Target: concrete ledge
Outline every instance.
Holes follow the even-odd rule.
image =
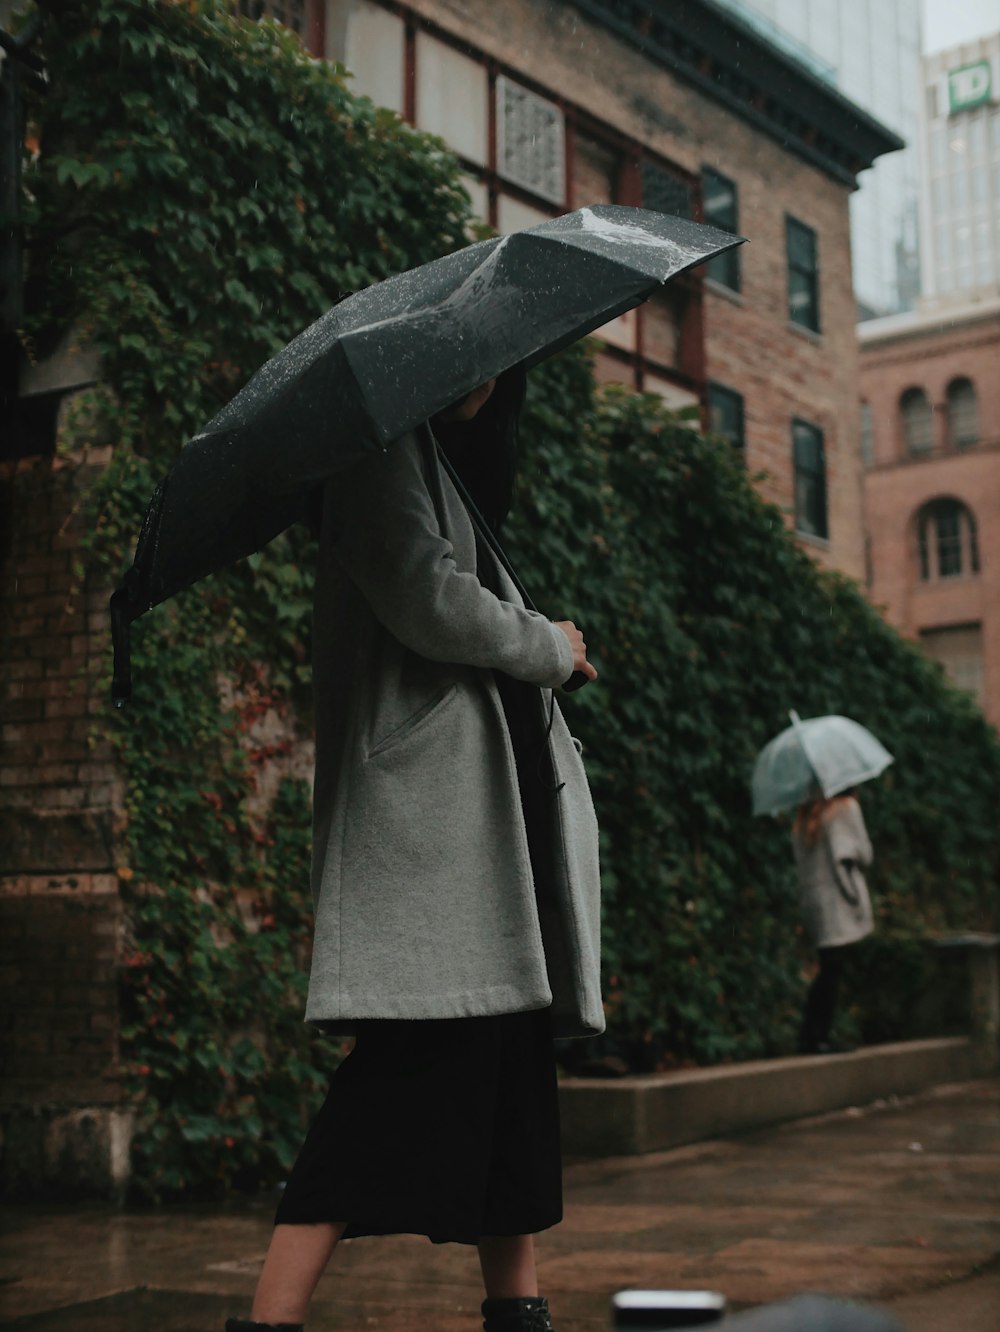
[[[966,1037],[905,1042],[865,1048],[849,1054],[801,1056],[610,1080],[571,1078],[559,1083],[563,1146],[567,1156],[593,1158],[648,1153],[738,1131],[869,1103],[890,1095],[910,1094],[935,1085],[963,1081],[995,1071],[997,1055]]]

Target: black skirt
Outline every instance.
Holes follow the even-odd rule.
[[[481,1236],[530,1234],[549,1228],[562,1219],[561,1155],[555,1055],[548,1009],[533,1012],[460,1019],[358,1022],[355,1049],[336,1070],[326,1099],[299,1155],[277,1210],[276,1224],[348,1223],[343,1237],[399,1233],[423,1234],[437,1242],[477,1243]],[[550,893],[547,805],[555,796],[542,760],[547,751],[538,690],[497,672],[496,681],[511,735],[535,887],[540,899]]]
[[[328,1096],[307,1137],[277,1210],[276,1224],[348,1223],[343,1237],[397,1233],[422,1234],[437,1242],[477,1243],[481,1236],[529,1234],[557,1225],[562,1215],[558,1101],[555,1060],[548,1010],[525,1013],[435,1021],[379,1021],[360,1024],[355,1047],[334,1073]]]

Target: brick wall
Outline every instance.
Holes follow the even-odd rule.
[[[36,459],[4,465],[0,476],[0,780],[0,1174],[5,1190],[14,1194],[113,1190],[124,1178],[129,1118],[119,1088],[117,963],[122,917],[115,870],[114,819],[121,795],[107,744],[91,736],[94,716],[104,706],[96,676],[107,648],[107,591],[98,581],[75,573],[83,520],[82,502],[104,460]]]
[[[958,311],[908,320],[880,321],[863,332],[861,391],[873,414],[873,463],[865,475],[865,501],[870,553],[870,597],[893,625],[914,638],[923,630],[973,624],[981,625],[985,712],[993,722],[1000,723],[1000,501],[1000,309],[987,316]],[[916,516],[925,503],[940,498],[957,499],[969,509],[976,521],[980,565],[979,574],[926,581],[919,576]],[[955,452],[947,444],[946,387],[957,377],[968,377],[975,387],[979,412],[979,443]],[[922,387],[934,411],[935,449],[925,457],[910,458],[904,445],[899,405],[903,392]]]
[[[864,576],[864,533],[858,414],[858,363],[850,256],[848,188],[789,152],[742,117],[683,82],[562,0],[511,0],[503,5],[469,7],[463,0],[407,0],[409,8],[558,95],[568,99],[611,128],[697,176],[706,164],[734,180],[739,191],[739,227],[751,242],[742,248],[743,291],[733,298],[709,285],[705,301],[706,376],[743,395],[745,401],[747,461],[751,473],[767,472],[759,489],[791,514],[793,495],[791,421],[798,416],[823,429],[828,471],[829,541],[808,541],[812,554],[860,579]],[[816,336],[788,323],[785,245],[786,211],[818,232],[821,333]],[[597,162],[579,163],[571,207],[607,197],[607,183]]]

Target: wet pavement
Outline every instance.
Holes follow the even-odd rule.
[[[538,1241],[540,1280],[559,1332],[607,1332],[609,1295],[624,1286],[710,1288],[724,1292],[733,1311],[811,1290],[869,1302],[894,1313],[910,1332],[996,1332],[1000,1325],[1000,1080],[995,1078],[656,1154],[574,1164],[566,1170],[566,1220]],[[0,1327],[34,1332],[220,1332],[227,1314],[246,1314],[272,1220],[269,1203],[235,1204],[220,1208],[172,1208],[123,1212],[105,1206],[7,1207],[0,1212]],[[481,1297],[475,1251],[410,1237],[357,1240],[341,1246],[318,1290],[308,1332],[474,1332]]]

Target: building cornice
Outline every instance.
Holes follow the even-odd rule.
[[[987,301],[948,306],[943,305],[928,310],[908,311],[878,319],[865,321],[856,327],[861,353],[897,343],[909,342],[917,338],[929,338],[960,334],[963,330],[975,332],[977,325],[1000,320],[1000,298]]]
[[[858,172],[872,165],[878,156],[906,147],[903,140],[729,10],[705,0],[569,0],[579,10],[651,59],[764,132],[786,149],[854,189]]]

